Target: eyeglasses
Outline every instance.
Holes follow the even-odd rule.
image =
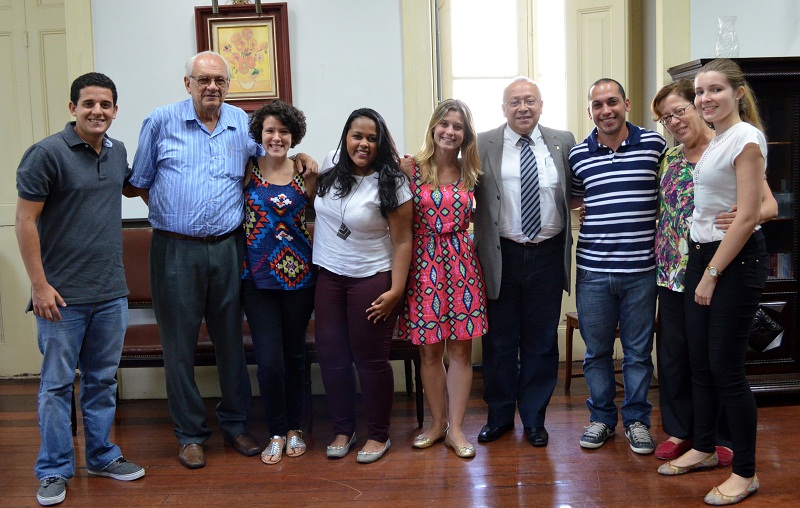
[[[694,105],[693,103],[689,103],[685,106],[680,108],[675,109],[671,115],[667,115],[662,117],[659,121],[664,127],[667,127],[671,122],[673,118],[680,118],[684,116],[688,107]]]
[[[203,87],[207,87],[213,82],[219,88],[224,88],[228,86],[229,82],[228,78],[224,78],[218,77],[213,79],[206,76],[194,77],[196,76],[189,76],[190,78],[196,80],[197,84]]]
[[[509,107],[516,108],[520,106],[524,103],[528,107],[534,107],[540,100],[536,98],[527,98],[523,100],[515,99],[510,100],[506,103]]]

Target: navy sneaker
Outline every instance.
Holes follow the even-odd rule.
[[[615,430],[609,426],[601,422],[593,421],[586,429],[580,440],[580,445],[585,448],[594,449],[601,447],[605,442],[609,438],[615,434]]]

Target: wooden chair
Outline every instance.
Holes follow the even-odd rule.
[[[149,253],[152,234],[152,228],[147,220],[139,219],[124,219],[123,224],[123,259],[129,291],[128,304],[129,309],[152,309],[152,304],[149,270]],[[160,367],[164,365],[163,351],[156,323],[130,324],[126,331],[119,368]],[[396,340],[396,336],[391,343],[390,360],[403,360],[405,365],[406,389],[409,396],[416,390],[417,413],[419,426],[422,427],[424,414],[423,391],[419,367],[419,350],[409,341]],[[195,355],[195,366],[216,366],[215,350],[204,323],[200,329]],[[306,344],[306,408],[310,408],[311,383],[310,366],[318,361],[314,336],[314,320],[309,323]],[[253,366],[256,362],[249,326],[246,319],[243,323],[243,341],[247,363]],[[73,392],[72,409],[72,427],[73,437],[77,432],[77,425],[75,397]],[[312,426],[311,413],[309,409],[308,413],[308,429]],[[411,367],[413,363],[414,369],[414,385],[412,386]]]
[[[565,347],[566,361],[565,368],[564,391],[566,395],[570,395],[571,379],[578,377],[584,377],[583,372],[573,373],[573,363],[572,359],[573,349],[573,342],[574,330],[579,329],[578,312],[566,312],[565,317],[566,322]],[[622,374],[622,368],[614,370],[614,374]],[[620,388],[624,388],[623,382],[615,381]],[[657,319],[654,326],[655,334],[657,340]],[[658,388],[658,384],[650,385],[650,389]],[[619,338],[619,327],[617,327],[616,334],[616,338]]]

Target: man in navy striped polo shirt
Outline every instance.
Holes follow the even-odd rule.
[[[660,134],[635,126],[625,120],[631,105],[621,84],[611,78],[597,80],[590,88],[588,113],[596,127],[583,142],[574,146],[569,157],[573,178],[573,206],[585,205],[585,219],[580,230],[576,254],[576,294],[580,331],[586,345],[584,372],[591,394],[587,402],[590,412],[590,423],[580,441],[583,448],[599,448],[614,432],[618,419],[618,410],[614,401],[616,389],[614,378],[613,349],[618,323],[623,351],[623,372],[625,395],[621,411],[631,449],[640,454],[653,453],[654,445],[649,432],[651,407],[647,397],[653,366],[651,358],[656,298],[654,243],[658,192],[657,171],[667,143]]]

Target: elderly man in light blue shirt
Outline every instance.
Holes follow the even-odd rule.
[[[154,230],[150,254],[150,274],[154,309],[164,352],[168,404],[180,445],[179,460],[187,468],[193,469],[205,466],[203,444],[210,436],[204,403],[194,380],[194,353],[203,318],[215,349],[221,395],[216,411],[226,442],[247,457],[261,452],[259,444],[247,431],[247,416],[250,408],[251,392],[242,340],[242,317],[239,302],[239,293],[243,252],[243,187],[244,169],[249,158],[260,154],[261,148],[249,135],[247,114],[239,108],[223,103],[229,84],[229,67],[221,56],[212,52],[204,52],[188,59],[184,81],[190,99],[158,108],[144,121],[134,161],[131,182],[149,205],[149,218]]]

